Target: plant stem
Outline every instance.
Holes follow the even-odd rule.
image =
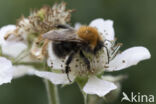
[[[84,104],[88,104],[87,99],[88,101],[87,97],[87,94],[83,94],[84,100]]]
[[[48,104],[60,104],[59,99],[58,91],[57,86],[53,85],[50,81],[46,80],[45,79],[45,83],[47,92],[48,100]]]

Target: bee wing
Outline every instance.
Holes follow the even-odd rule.
[[[54,41],[64,41],[79,42],[83,42],[83,40],[77,36],[76,31],[73,29],[60,29],[58,30],[53,30],[48,32],[44,34],[43,33],[43,38],[48,39]]]

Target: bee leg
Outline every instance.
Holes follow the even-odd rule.
[[[87,66],[87,69],[90,70],[90,63],[88,59],[88,57],[87,59],[81,50],[80,51],[80,57],[82,57],[84,61]]]
[[[74,54],[74,52],[71,52],[65,64],[66,64],[65,69],[65,71],[67,75],[68,80],[71,82],[72,82],[69,77],[70,68],[69,65],[71,62],[73,58]]]
[[[67,77],[70,83],[71,82],[72,82],[69,77],[69,74],[70,68],[71,67],[67,66],[65,68],[66,75],[67,73]]]
[[[107,55],[107,59],[108,59],[107,63],[108,65],[110,61],[110,57],[108,49],[105,45],[104,48],[106,49]]]
[[[112,50],[114,51],[111,53],[111,58],[110,56],[111,60],[118,54],[119,50],[122,45],[122,43],[118,43],[115,47],[116,48]]]

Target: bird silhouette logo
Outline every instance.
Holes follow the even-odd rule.
[[[123,99],[122,97],[121,102],[125,100],[129,101],[130,103],[131,101],[125,92],[121,93],[123,94]]]

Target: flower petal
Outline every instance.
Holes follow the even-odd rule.
[[[88,94],[96,94],[101,97],[104,96],[111,91],[117,88],[117,86],[111,82],[99,79],[98,78],[94,76],[94,77],[89,78],[89,79],[86,85],[84,86],[83,91]]]
[[[110,62],[109,66],[110,67],[105,70],[110,71],[117,71],[131,66],[134,65],[138,64],[140,61],[148,59],[151,57],[150,53],[148,49],[144,47],[133,47],[131,48],[126,50],[120,54],[119,54]]]
[[[3,57],[0,57],[0,85],[4,83],[8,83],[11,82],[13,75],[13,70],[11,61]]]
[[[14,70],[14,72],[13,77],[16,78],[21,77],[25,75],[33,75],[34,74],[36,69],[31,66],[21,65],[17,65],[19,66],[13,66]]]
[[[14,78],[23,77],[21,76],[28,75],[36,75],[36,76],[50,80],[53,84],[66,84],[70,83],[68,79],[67,80],[67,75],[62,73],[56,73],[45,71],[39,71],[34,68],[30,66],[18,65],[20,66],[14,66],[14,70],[15,68],[14,73]],[[70,76],[70,80],[73,81],[75,77],[71,75]]]
[[[4,37],[7,33],[12,31],[16,29],[16,26],[14,25],[9,25],[2,27],[0,30],[0,45],[5,44],[5,40]]]
[[[100,33],[102,33],[103,38],[112,41],[110,40],[114,40],[114,34],[113,21],[111,20],[105,20],[101,18],[99,18],[94,20],[89,24],[91,25],[89,26],[96,27]]]
[[[23,51],[28,47],[23,43],[21,42],[7,42],[6,44],[2,45],[2,50],[3,54],[5,54],[15,58],[16,57]]]
[[[115,99],[116,101],[119,96],[122,88],[122,86],[121,82],[127,78],[127,76],[123,75],[116,76],[106,75],[101,77],[103,78],[101,79],[112,82],[117,86],[117,89],[114,90],[109,92],[105,97],[104,95],[104,99],[109,103],[111,103],[115,101]]]
[[[58,84],[69,84],[70,82],[68,79],[66,74],[61,73],[57,73],[42,71],[35,71],[35,75],[39,77],[47,79],[51,81],[52,83],[57,85]],[[72,81],[76,78],[75,77],[71,75],[69,76],[71,81]]]
[[[53,51],[52,47],[52,43],[50,42],[49,41],[48,49],[49,59],[47,61],[48,66],[49,66],[53,69],[60,70],[64,69],[65,65],[65,62],[64,64],[65,59],[58,58]]]
[[[10,32],[14,31],[16,28],[16,26],[14,25],[9,25],[2,27],[0,30],[0,46],[1,44],[3,54],[5,54],[13,57],[17,57],[23,50],[27,48],[27,46],[22,42],[13,41],[9,42],[11,41],[6,41],[4,38],[5,35]]]

